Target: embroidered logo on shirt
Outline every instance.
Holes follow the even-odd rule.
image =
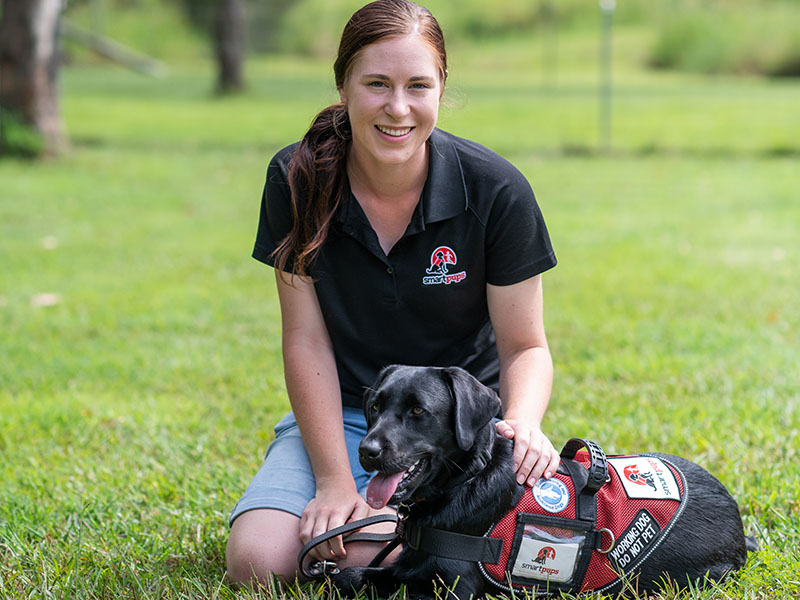
[[[430,259],[430,266],[426,270],[427,276],[423,276],[423,285],[433,285],[457,283],[463,281],[466,277],[466,271],[462,271],[457,273],[449,273],[449,266],[455,266],[457,263],[457,258],[455,253],[449,246],[438,246],[432,253]]]

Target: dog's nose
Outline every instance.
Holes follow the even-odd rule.
[[[377,440],[366,438],[364,438],[359,445],[359,458],[363,467],[372,466],[379,458],[381,454],[381,445]]]

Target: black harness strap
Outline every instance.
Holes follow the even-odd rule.
[[[500,561],[503,545],[503,540],[495,538],[468,535],[429,527],[421,527],[411,522],[405,522],[403,533],[403,541],[414,550],[420,550],[436,556],[453,559],[476,562],[496,563]]]

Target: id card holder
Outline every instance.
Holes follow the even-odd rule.
[[[582,521],[528,513],[519,513],[512,547],[507,566],[507,572],[512,584],[542,588],[550,590],[577,591],[582,582],[591,557],[595,539],[595,535],[592,525]]]

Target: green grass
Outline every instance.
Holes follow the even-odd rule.
[[[226,514],[258,466],[275,422],[287,408],[281,369],[278,310],[270,271],[250,258],[266,161],[277,148],[294,140],[333,94],[328,64],[273,57],[248,64],[249,91],[239,98],[214,99],[211,66],[197,63],[174,66],[166,81],[149,80],[113,67],[73,67],[63,73],[63,110],[74,149],[58,161],[0,161],[0,598],[273,598],[279,592],[234,590],[225,581]],[[707,467],[730,488],[742,508],[746,528],[762,545],[742,572],[716,590],[664,593],[665,598],[793,598],[800,595],[800,469],[797,465],[800,422],[800,294],[800,213],[797,209],[800,83],[652,74],[639,70],[645,32],[630,29],[618,35],[613,146],[609,154],[597,151],[596,40],[585,35],[561,38],[558,68],[542,73],[540,47],[513,40],[452,48],[449,106],[442,110],[440,126],[492,146],[516,163],[531,179],[549,224],[560,265],[546,276],[546,320],[557,374],[546,427],[556,446],[575,435],[595,439],[609,452],[656,449],[688,456]],[[325,597],[325,590],[309,587],[284,593],[284,597]],[[57,294],[53,306],[37,306],[42,294]]]

